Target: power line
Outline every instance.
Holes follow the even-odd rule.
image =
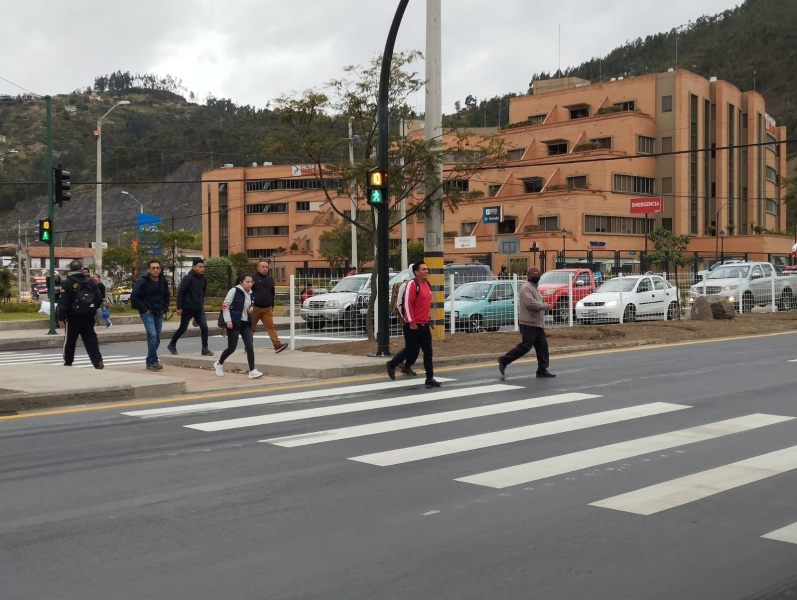
[[[5,78],[1,76],[0,75],[0,79],[7,82],[8,83],[31,94],[39,97],[43,97],[42,95],[31,91]]]

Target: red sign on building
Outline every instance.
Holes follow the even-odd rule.
[[[662,212],[662,197],[646,197],[644,198],[634,198],[630,200],[630,213],[635,214],[658,213]]]

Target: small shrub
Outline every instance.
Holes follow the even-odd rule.
[[[611,105],[613,106],[608,106],[599,108],[596,113],[598,115],[609,114],[616,113],[624,111],[621,106]]]

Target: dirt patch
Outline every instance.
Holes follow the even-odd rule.
[[[788,331],[797,331],[797,311],[787,312],[737,315],[735,319],[724,321],[656,321],[594,326],[581,326],[546,329],[550,348],[600,343],[647,341],[658,340],[661,344],[706,339],[712,339]],[[450,357],[476,354],[503,353],[518,342],[519,334],[515,332],[473,334],[465,333],[446,336],[442,342],[434,342],[434,354],[438,357]],[[322,344],[296,348],[302,351],[364,356],[375,351],[375,343],[367,341]],[[398,351],[403,345],[403,338],[391,338],[391,351]]]

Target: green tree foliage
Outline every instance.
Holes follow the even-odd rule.
[[[11,289],[15,279],[14,275],[8,267],[0,268],[0,301],[7,302],[11,295]]]
[[[253,272],[256,266],[250,263],[245,252],[238,252],[231,254],[227,257],[233,269],[233,274],[237,277],[238,274],[244,272]]]
[[[125,286],[130,286],[135,282],[137,269],[135,264],[131,245],[129,244],[118,246],[110,246],[103,250],[103,267],[112,281],[114,287]]]
[[[797,237],[797,173],[790,177],[781,179],[781,182],[784,189],[784,201],[786,206],[787,216],[787,231]]]
[[[669,272],[669,268],[671,264],[675,267],[675,286],[679,288],[678,275],[678,268],[686,267],[694,261],[694,256],[687,254],[686,250],[690,242],[690,237],[688,234],[676,235],[671,231],[662,227],[657,227],[647,235],[648,239],[652,241],[654,245],[654,251],[646,256],[647,260],[660,264],[665,272]],[[678,301],[680,306],[681,300],[679,297]]]
[[[205,275],[207,282],[206,297],[221,297],[225,296],[227,292],[235,281],[233,274],[231,261],[224,257],[212,257],[205,260]]]
[[[414,264],[425,259],[424,243],[411,240],[407,240],[407,250],[408,264]],[[390,254],[391,264],[395,270],[399,270],[401,266],[401,246],[399,245],[392,249]]]
[[[329,263],[332,268],[342,268],[352,255],[351,232],[351,223],[341,223],[337,228],[323,233],[319,237],[319,254]],[[357,229],[358,262],[371,262],[374,258],[374,239],[371,231]]]

